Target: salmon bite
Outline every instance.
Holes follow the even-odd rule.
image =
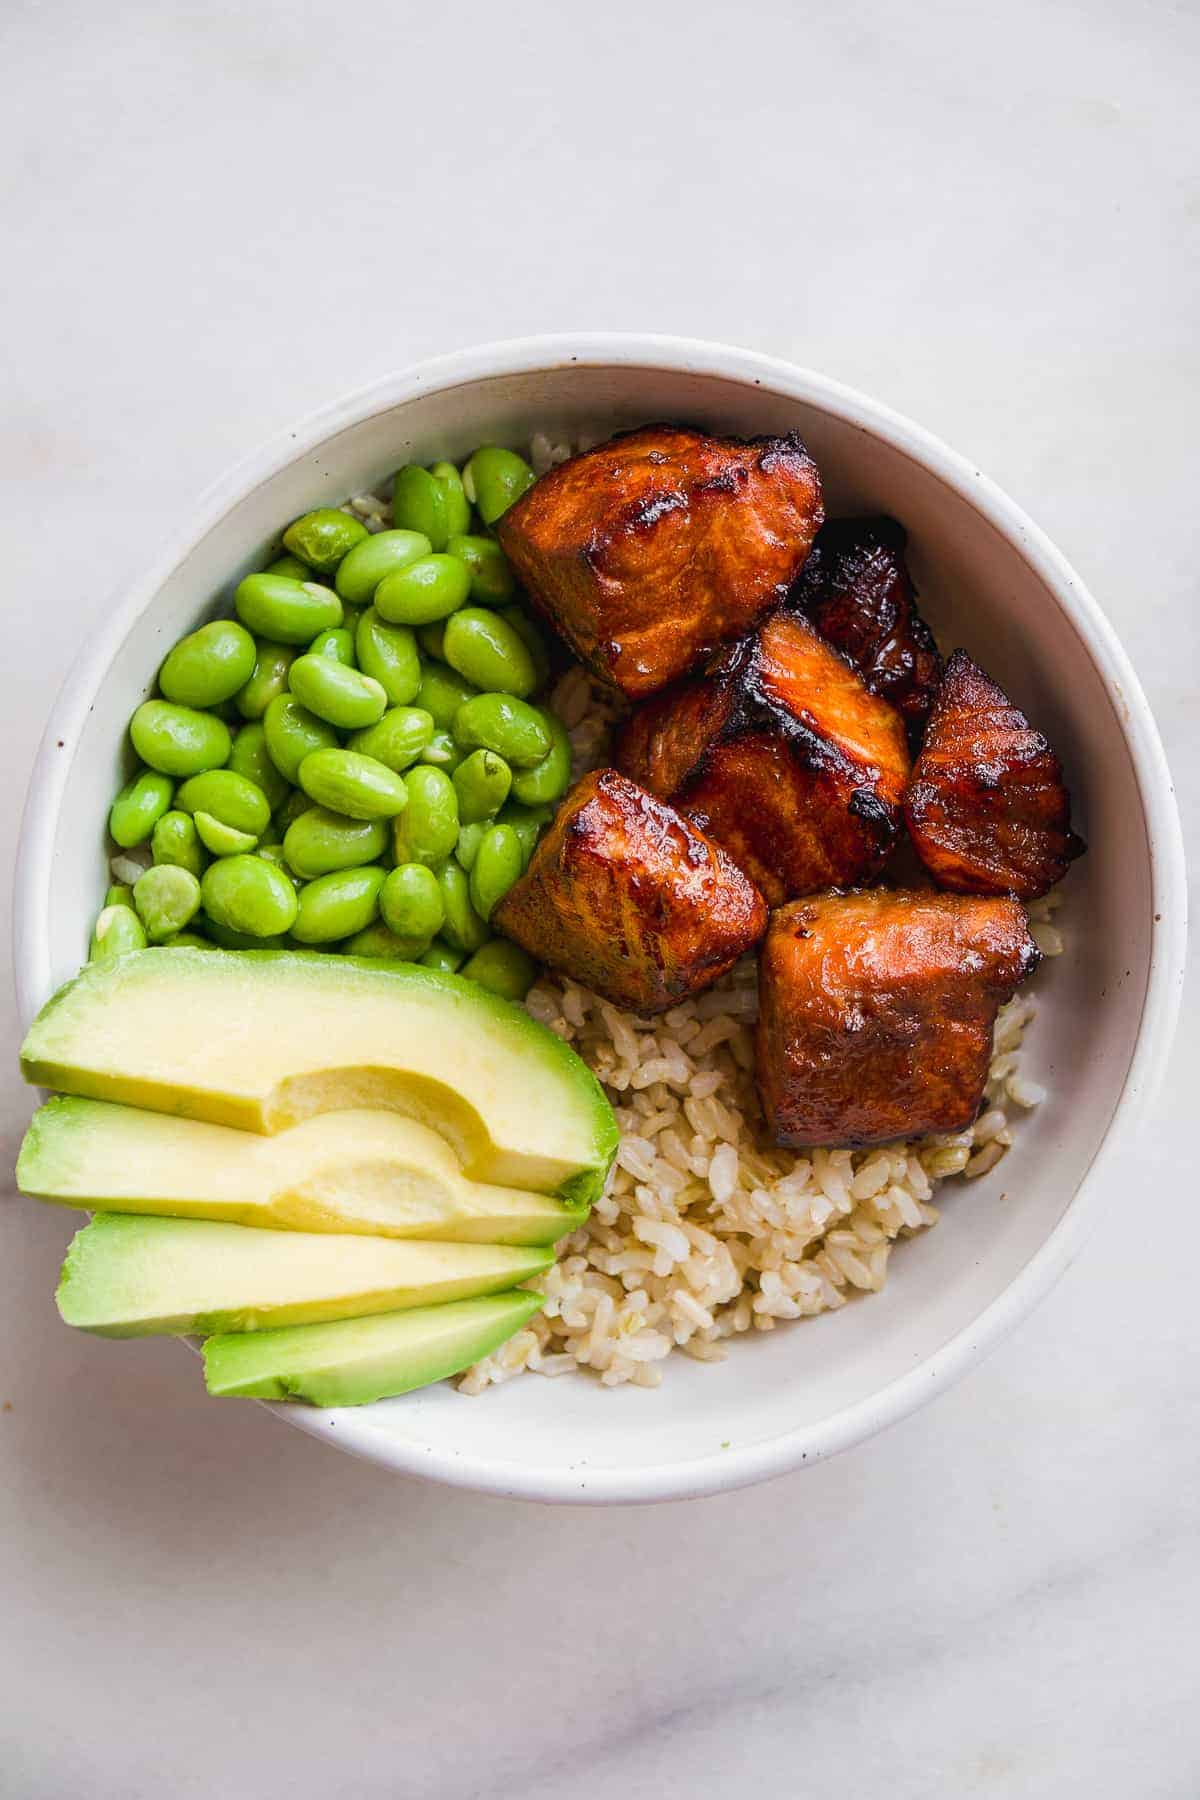
[[[802,566],[824,514],[819,473],[798,435],[742,440],[659,423],[619,435],[547,471],[504,515],[498,527],[499,543],[538,607],[588,666],[630,698],[643,697],[679,677],[723,642],[738,636],[784,596]]]

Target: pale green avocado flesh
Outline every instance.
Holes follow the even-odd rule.
[[[542,1304],[540,1295],[519,1291],[368,1318],[242,1334],[212,1336],[204,1344],[205,1378],[210,1394],[280,1400],[299,1399],[323,1407],[357,1406],[404,1393],[458,1373],[498,1348],[534,1315]]]
[[[30,1124],[17,1163],[17,1186],[31,1196],[97,1211],[209,1219],[266,1228],[502,1244],[552,1244],[586,1220],[586,1208],[570,1209],[551,1196],[466,1180],[448,1142],[431,1128],[394,1111],[359,1109],[317,1114],[272,1137],[92,1099],[60,1095],[39,1108]]]
[[[331,956],[157,948],[89,965],[50,1000],[32,1024],[21,1053],[25,1079],[44,1087],[262,1133],[275,1133],[318,1113],[354,1107],[395,1109],[444,1135],[471,1181],[558,1195],[575,1207],[588,1206],[601,1191],[617,1147],[616,1119],[596,1079],[569,1047],[520,1008],[467,980],[416,966]]]
[[[68,1324],[107,1336],[236,1332],[355,1318],[500,1292],[544,1271],[553,1261],[553,1249],[466,1243],[401,1241],[372,1237],[263,1230],[202,1220],[101,1213],[75,1236],[68,1251],[57,1295],[60,1314]]]

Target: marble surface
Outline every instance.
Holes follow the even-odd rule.
[[[1112,614],[1152,696],[1197,840],[1195,399],[1200,224],[1194,101],[1200,32],[1193,9],[1123,0],[903,7],[861,0],[821,12],[777,1],[438,8],[360,0],[358,7],[10,0],[0,20],[1,229],[6,255],[0,436],[5,577],[3,855],[10,859],[25,775],[51,694],[101,600],[229,462],[290,419],[392,366],[485,337],[585,326],[674,329],[783,353],[881,395],[977,458],[1059,541]],[[956,1390],[877,1441],[770,1487],[688,1505],[567,1514],[393,1479],[242,1408],[205,1402],[186,1349],[94,1344],[59,1327],[50,1296],[69,1223],[8,1196],[0,1201],[0,1793],[15,1800],[323,1800],[730,1796],[747,1792],[1182,1800],[1200,1793],[1197,1251],[1193,1121],[1200,1051],[1193,1003],[1145,1150],[1145,1169],[1038,1315]],[[7,1166],[29,1105],[12,1072],[15,1025],[7,1012],[0,1088]]]

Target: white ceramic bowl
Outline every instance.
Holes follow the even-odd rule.
[[[943,1223],[894,1254],[885,1291],[833,1315],[736,1342],[720,1366],[672,1360],[660,1390],[604,1389],[592,1379],[525,1377],[471,1400],[445,1385],[398,1400],[326,1415],[297,1406],[272,1409],[341,1448],[407,1472],[492,1492],[550,1501],[663,1500],[725,1489],[771,1476],[851,1445],[907,1413],[967,1370],[1047,1291],[1078,1249],[1121,1145],[1127,1145],[1169,1048],[1182,983],[1186,897],[1179,823],[1159,739],[1139,684],[1102,613],[1054,547],[987,479],[929,435],[862,395],[773,359],[699,342],[608,335],[516,341],[463,352],[386,379],[287,433],[221,483],[146,575],[119,595],[57,700],[31,781],[16,873],[15,966],[24,1020],[80,965],[105,878],[102,823],[119,775],[125,725],[171,642],[225,604],[234,582],[260,562],[285,522],[307,509],[379,485],[400,462],[462,456],[480,441],[523,442],[538,428],[559,436],[669,418],[747,434],[798,426],[823,472],[829,511],[886,510],[906,524],[923,605],[944,645],[964,644],[1012,693],[1060,748],[1090,851],[1069,875],[1063,924],[1069,953],[1042,969],[1025,1065],[1051,1089],[994,1176],[942,1189]]]

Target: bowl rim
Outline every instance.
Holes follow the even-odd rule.
[[[536,335],[468,347],[380,377],[282,431],[238,463],[200,497],[190,524],[172,535],[140,578],[119,584],[118,596],[82,647],[58,694],[33,763],[14,864],[13,953],[19,1015],[24,1030],[49,992],[51,961],[47,905],[57,821],[73,759],[58,750],[74,743],[120,643],[177,565],[250,493],[326,440],[378,413],[423,395],[494,378],[581,366],[693,373],[759,387],[833,415],[890,444],[938,479],[993,525],[1054,595],[1105,682],[1133,764],[1145,822],[1154,914],[1146,988],[1131,1062],[1116,1107],[1061,1220],[1013,1282],[979,1315],[925,1360],[875,1393],[816,1422],[737,1449],[634,1469],[542,1466],[388,1441],[351,1408],[336,1415],[287,1405],[267,1406],[288,1422],[353,1454],[408,1474],[503,1497],[566,1503],[660,1502],[717,1493],[765,1480],[840,1452],[896,1422],[957,1381],[1019,1323],[1073,1262],[1097,1218],[1104,1192],[1096,1174],[1126,1147],[1165,1070],[1180,1007],[1186,953],[1186,876],[1182,833],[1169,769],[1149,703],[1110,622],[1069,563],[1019,506],[967,459],[895,410],[838,381],[774,356],[713,342],[662,334],[591,332]]]

